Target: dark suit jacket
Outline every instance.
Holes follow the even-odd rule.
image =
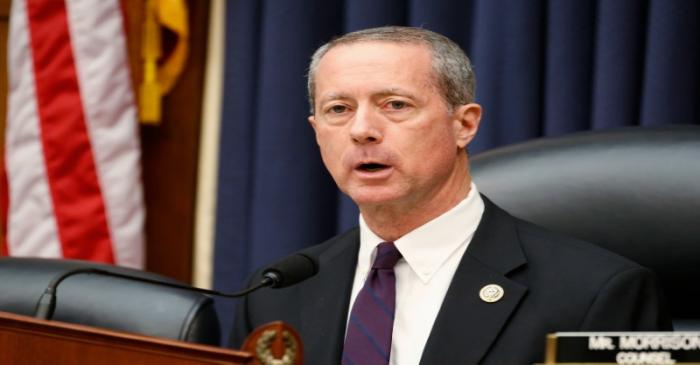
[[[628,260],[585,242],[561,236],[511,216],[484,198],[485,210],[482,220],[454,276],[423,352],[421,364],[530,364],[543,361],[546,333],[561,331],[671,330],[671,325],[656,279],[651,272]],[[301,333],[306,364],[340,364],[351,289],[359,245],[359,230],[354,229],[304,251],[319,258],[319,274],[301,283],[284,289],[264,289],[249,296],[238,305],[232,337],[232,346],[239,347],[246,335],[258,326],[276,320],[282,320],[290,324]],[[479,298],[479,289],[488,284],[500,284],[505,293],[502,299],[494,303],[486,303]],[[260,277],[258,272],[250,282],[259,282]]]

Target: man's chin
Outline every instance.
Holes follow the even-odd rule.
[[[383,191],[375,189],[363,189],[359,191],[352,191],[348,194],[350,197],[360,208],[365,207],[372,207],[384,205],[388,205],[399,200],[402,196],[394,191]]]

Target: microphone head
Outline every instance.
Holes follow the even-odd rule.
[[[315,275],[318,271],[318,263],[316,259],[305,254],[298,253],[287,257],[270,266],[263,271],[263,277],[268,278],[273,280],[272,288],[281,288],[293,285]]]

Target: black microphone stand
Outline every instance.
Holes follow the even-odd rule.
[[[66,278],[73,275],[86,273],[91,274],[96,274],[121,278],[130,280],[143,282],[186,290],[194,291],[206,294],[224,297],[233,298],[244,296],[263,287],[277,285],[275,278],[269,275],[265,275],[260,283],[256,285],[241,291],[232,293],[225,293],[213,290],[199,288],[181,284],[168,282],[146,278],[132,276],[97,268],[79,268],[67,271],[53,278],[38,302],[35,312],[35,318],[44,319],[48,320],[52,318],[56,307],[56,288]]]

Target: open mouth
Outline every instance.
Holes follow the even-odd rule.
[[[377,163],[363,163],[365,164],[361,164],[358,166],[358,170],[366,172],[374,172],[382,170],[388,168],[389,166]]]

